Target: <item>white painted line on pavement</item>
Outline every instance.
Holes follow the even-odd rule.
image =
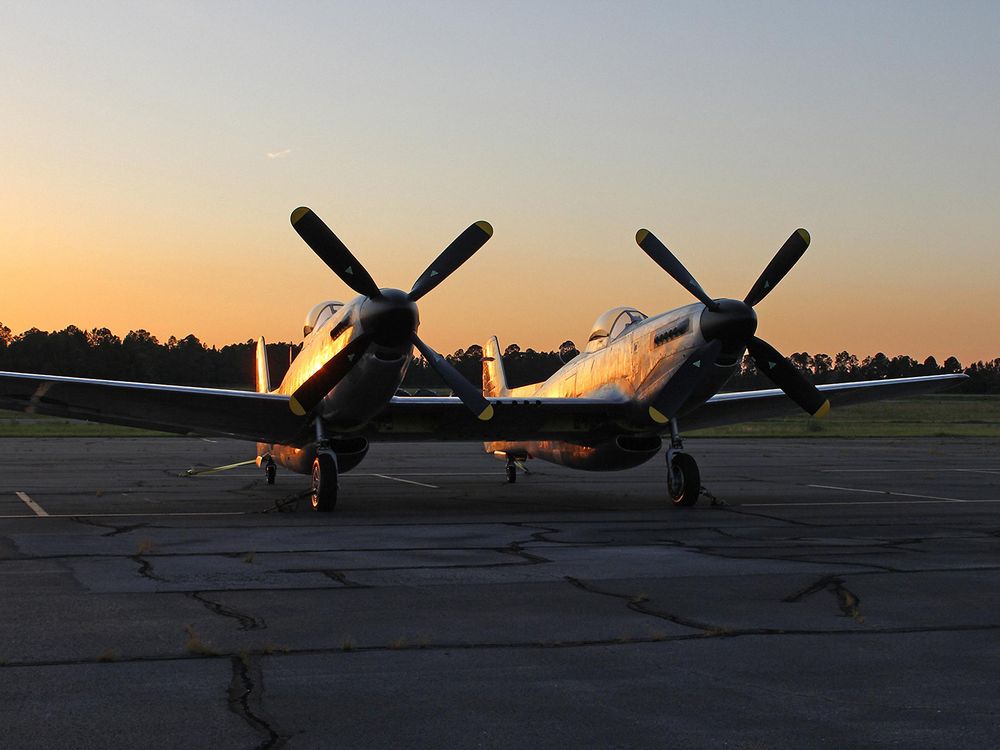
[[[18,490],[15,494],[26,506],[34,512],[36,516],[45,517],[49,515],[43,508],[25,493]]]
[[[435,489],[439,489],[439,487],[435,485],[414,481],[394,476],[379,474],[373,474],[372,476],[420,486]]]
[[[928,466],[923,468],[870,468],[848,469],[822,469],[820,473],[912,473],[961,472],[994,474],[1000,474],[1000,470],[995,470],[964,468],[937,468]]]
[[[928,500],[958,502],[967,502],[961,499],[948,497],[923,495],[923,494],[904,493],[880,490],[821,485],[809,484],[809,488],[825,489],[870,494],[876,494],[901,497],[915,498]]]
[[[734,504],[733,507],[773,507],[777,508],[784,507],[841,506],[880,505],[941,504],[957,504],[1000,503],[1000,499],[964,500],[933,500],[883,500],[861,501],[827,501],[780,503],[760,503]]]
[[[120,518],[143,517],[200,517],[223,516],[239,516],[253,514],[249,512],[238,511],[228,512],[164,512],[160,513],[150,512],[144,513],[140,512],[132,513],[125,512],[111,513],[73,513],[49,514],[44,512],[38,516],[30,516],[22,514],[10,514],[0,515],[0,519],[29,519],[38,517],[55,518]]]

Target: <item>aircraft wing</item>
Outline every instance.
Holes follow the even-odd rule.
[[[688,414],[681,417],[680,424],[685,431],[803,413],[780,389],[760,390],[717,394]],[[939,375],[830,384],[817,386],[818,390],[830,401],[833,409],[844,406],[891,398],[929,393],[953,387],[969,377],[963,374]]]
[[[287,396],[248,391],[138,383],[48,375],[0,372],[0,409],[5,409],[179,433],[230,437],[264,442],[293,443],[308,428],[308,421],[292,414]]]
[[[624,398],[490,398],[495,417],[485,423],[475,419],[456,397],[394,397],[383,412],[363,430],[369,439],[381,441],[458,440],[598,440],[635,431],[628,424],[635,416],[634,408]],[[803,413],[779,388],[718,394],[680,418],[680,425],[684,431]],[[955,385],[968,376],[956,374],[821,385],[819,389],[831,402],[833,408],[889,398],[935,392]]]

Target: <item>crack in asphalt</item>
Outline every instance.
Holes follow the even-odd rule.
[[[820,591],[827,590],[834,594],[843,615],[852,619],[859,624],[864,624],[864,618],[859,611],[860,598],[846,587],[844,580],[836,575],[826,575],[801,590],[783,598],[781,601],[787,603],[796,603]]]
[[[573,586],[586,592],[625,600],[629,609],[635,612],[671,622],[678,625],[700,631],[705,634],[716,634],[726,629],[711,625],[673,614],[656,610],[646,606],[646,603],[650,601],[646,595],[632,595],[605,590],[571,576],[566,576],[565,580]]]
[[[135,562],[139,565],[138,574],[147,579],[159,582],[169,582],[168,580],[154,573],[152,564],[140,554],[126,556]]]
[[[352,654],[371,653],[398,653],[408,651],[440,652],[445,651],[568,649],[594,647],[620,647],[634,645],[647,645],[688,641],[702,641],[712,638],[762,637],[774,636],[795,637],[871,636],[1000,631],[1000,623],[993,624],[928,627],[901,627],[852,629],[740,629],[699,632],[687,634],[568,640],[547,642],[542,641],[430,643],[396,643],[389,645],[353,645],[349,651],[340,646],[298,648],[284,647],[279,650],[269,647],[210,653],[153,655],[116,658],[113,663],[120,664],[186,661],[201,659],[231,659],[246,656],[280,658],[288,656],[317,655],[343,655],[348,659]],[[70,659],[28,660],[9,660],[0,662],[0,670],[29,667],[69,666],[110,663],[98,656]],[[622,598],[626,595],[610,593],[606,595]]]
[[[266,715],[263,706],[263,698],[262,675],[258,664],[247,654],[231,655],[232,675],[228,690],[228,701],[229,709],[244,720],[254,731],[264,735],[265,739],[256,746],[256,750],[270,750],[283,747],[289,737],[278,732]]]
[[[257,617],[226,606],[220,603],[207,598],[202,591],[193,591],[191,592],[185,592],[187,596],[200,602],[212,612],[221,616],[228,618],[236,619],[239,623],[239,630],[251,630],[266,629],[267,625],[263,618]]]
[[[102,534],[101,537],[111,537],[149,526],[149,522],[143,522],[132,524],[122,525],[118,525],[110,523],[101,523],[91,518],[73,517],[71,520],[78,523],[95,527],[110,529],[108,533]]]

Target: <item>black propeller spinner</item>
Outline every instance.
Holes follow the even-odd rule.
[[[810,236],[806,230],[800,228],[793,233],[777,252],[743,300],[711,298],[679,260],[647,229],[637,231],[636,241],[646,254],[705,305],[700,321],[702,333],[708,343],[691,354],[672,379],[673,386],[650,409],[650,414],[657,422],[665,422],[674,415],[700,381],[693,374],[695,369],[712,365],[721,354],[737,356],[745,347],[760,371],[796,403],[811,415],[821,417],[829,411],[829,402],[788,360],[769,344],[756,336],[757,316],[752,308],[765,298],[798,261],[809,246]]]
[[[363,333],[347,345],[293,394],[290,403],[293,412],[302,416],[312,411],[323,397],[344,377],[370,342],[388,345],[398,345],[410,340],[438,375],[480,420],[489,420],[493,415],[493,407],[472,384],[418,336],[416,330],[419,319],[415,302],[437,286],[477,252],[492,237],[493,229],[487,221],[480,221],[471,225],[449,244],[416,280],[408,293],[397,289],[379,287],[365,268],[342,242],[310,208],[299,207],[291,215],[291,223],[298,234],[337,276],[354,291],[366,297],[360,311]]]

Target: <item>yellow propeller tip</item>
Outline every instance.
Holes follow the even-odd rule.
[[[490,223],[484,220],[482,220],[475,223],[475,225],[479,228],[486,234],[491,237],[494,232],[493,228]]]
[[[300,416],[305,416],[306,412],[302,405],[298,401],[293,395],[289,401],[289,405],[290,409],[295,415]]]
[[[638,230],[636,234],[636,238],[637,244],[641,245],[645,240],[649,234],[649,230],[643,228]]]
[[[292,212],[291,217],[291,223],[294,225],[300,221],[303,217],[312,212],[310,208],[304,207],[299,207]]]
[[[648,412],[653,421],[659,424],[665,424],[669,422],[669,418],[664,415],[654,407],[649,407]]]
[[[491,420],[494,415],[494,409],[492,404],[490,404],[478,415],[478,419],[482,421],[487,421]]]
[[[829,412],[831,407],[830,401],[826,400],[812,416],[816,418],[822,418],[826,416]]]
[[[798,228],[797,233],[800,237],[805,243],[807,245],[810,243],[811,239],[809,232],[803,228]]]

